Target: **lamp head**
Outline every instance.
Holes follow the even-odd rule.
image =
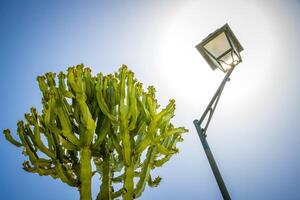
[[[243,48],[233,33],[228,24],[225,25],[218,29],[214,32],[209,35],[200,43],[196,47],[196,48],[204,58],[211,68],[214,70],[218,68],[224,72],[226,72],[230,69],[238,64],[242,61],[240,54]]]

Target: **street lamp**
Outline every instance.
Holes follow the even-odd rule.
[[[227,23],[224,26],[212,33],[200,43],[196,47],[197,49],[204,58],[211,68],[214,70],[218,68],[226,74],[224,78],[204,112],[199,120],[194,120],[194,124],[198,133],[200,139],[213,172],[223,197],[223,199],[227,200],[231,199],[221,175],[209,146],[206,139],[206,132],[222,92],[226,83],[230,80],[230,76],[236,65],[243,61],[242,60],[240,54],[243,48],[231,30]]]

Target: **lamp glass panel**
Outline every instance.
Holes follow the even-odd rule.
[[[206,44],[205,43],[204,48],[208,51],[216,58],[218,57],[228,50],[232,48],[231,47],[224,32],[222,32],[213,39]]]
[[[214,66],[217,67],[218,66],[219,67],[220,66],[218,62],[217,63],[217,59],[216,61],[210,54],[206,54],[209,56],[211,62],[213,62]],[[213,67],[213,69],[214,69],[214,68]]]

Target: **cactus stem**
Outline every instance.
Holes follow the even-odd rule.
[[[85,146],[80,149],[80,190],[80,200],[92,200],[91,187],[92,172],[91,163],[91,152],[89,148]]]

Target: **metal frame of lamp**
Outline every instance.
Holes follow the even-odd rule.
[[[225,85],[230,79],[230,76],[236,65],[243,61],[242,60],[240,54],[243,48],[233,33],[228,24],[225,24],[224,26],[212,33],[196,46],[197,49],[204,58],[211,68],[214,70],[218,68],[227,74],[224,78],[204,112],[199,120],[194,120],[194,124],[198,133],[200,139],[205,152],[222,195],[224,200],[229,200],[231,199],[227,189],[209,146],[206,139],[207,135],[206,136],[207,129],[217,105]],[[202,124],[206,118],[206,123]]]

